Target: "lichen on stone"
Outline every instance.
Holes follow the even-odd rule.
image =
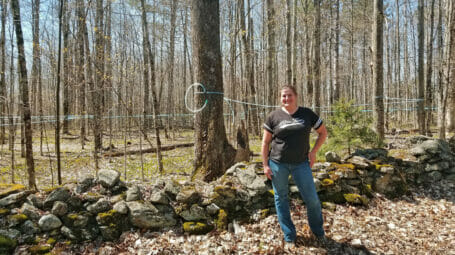
[[[349,194],[344,194],[344,197],[348,203],[355,204],[369,205],[368,204],[369,200],[365,197],[358,194],[348,193]]]
[[[50,245],[36,245],[29,247],[29,249],[28,249],[31,254],[44,254],[50,252],[52,248]]]
[[[183,225],[183,227],[184,231],[190,234],[202,235],[207,233],[213,230],[213,226],[205,223],[199,222],[185,222]]]
[[[217,229],[221,229],[225,230],[227,229],[228,221],[228,216],[225,210],[224,209],[220,209],[218,213],[217,219],[215,220],[215,224]]]
[[[323,185],[321,186],[327,187],[325,186],[330,186],[334,184],[334,181],[331,179],[325,178],[327,179],[323,179],[321,183]]]
[[[0,183],[0,198],[2,198],[14,193],[25,190],[26,187],[24,185],[18,184],[12,184]]]

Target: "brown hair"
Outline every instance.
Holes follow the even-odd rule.
[[[283,85],[280,90],[281,91],[285,89],[289,89],[296,95],[297,95],[297,91],[295,87],[296,86],[290,85],[286,84],[288,85]]]

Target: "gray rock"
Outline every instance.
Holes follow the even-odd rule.
[[[428,173],[427,177],[427,181],[432,182],[438,181],[442,179],[442,174],[438,171],[433,171],[429,173]]]
[[[77,240],[79,239],[73,231],[69,228],[65,226],[62,226],[60,230],[63,236],[64,236],[68,239],[73,240]]]
[[[182,203],[187,204],[191,204],[196,203],[201,199],[201,195],[200,194],[196,189],[195,187],[191,186],[184,186],[177,195],[176,197],[176,201]]]
[[[238,163],[237,163],[232,166],[227,170],[226,170],[225,174],[228,175],[235,175],[233,174],[239,170],[239,169],[241,170],[246,168],[247,166],[244,162],[240,162]]]
[[[34,220],[35,221],[39,220],[40,216],[39,211],[37,208],[32,205],[28,203],[24,203],[21,208],[20,211],[28,217],[28,219]]]
[[[128,208],[126,203],[124,202],[126,201],[120,201],[115,204],[114,203],[113,209],[120,213],[121,214],[127,214],[128,212]]]
[[[165,214],[161,214],[157,208],[150,203],[146,202],[142,203],[137,201],[131,202],[126,202],[129,209],[129,216],[131,224],[136,227],[141,228],[149,229],[150,228],[158,228],[169,227],[173,226],[178,222],[174,218],[172,214],[169,213]]]
[[[164,190],[166,194],[173,198],[177,198],[176,197],[180,191],[181,187],[174,181],[172,179],[169,179],[165,180],[165,186]]]
[[[100,226],[99,229],[103,238],[103,240],[108,241],[113,241],[117,239],[120,235],[120,231],[117,226],[113,225],[109,226]]]
[[[21,233],[20,231],[12,228],[8,229],[0,229],[0,235],[3,236],[7,237],[11,239],[16,239],[16,240],[20,238]]]
[[[393,192],[392,181],[392,175],[388,174],[385,175],[380,177],[375,180],[375,188],[378,192],[383,194],[391,192]]]
[[[355,166],[356,168],[361,169],[366,169],[372,166],[373,166],[372,162],[369,160],[360,156],[354,156],[350,158],[347,161]]]
[[[362,157],[367,159],[370,160],[387,157],[388,152],[386,149],[378,148],[374,148],[370,149],[356,149],[353,155]]]
[[[205,220],[209,218],[205,209],[196,204],[193,204],[190,208],[189,210],[183,210],[179,215],[187,221],[194,221]]]
[[[254,191],[253,194],[250,191],[250,195],[256,195],[255,193],[257,192],[260,194],[266,192],[267,192],[268,189],[266,183],[267,179],[266,177],[262,175],[260,176],[256,174],[255,170],[256,166],[255,164],[250,164],[247,168],[243,170],[241,169],[235,172],[235,174],[239,180],[239,182],[249,190]]]
[[[55,201],[51,211],[51,213],[57,216],[62,216],[66,214],[68,210],[68,207],[66,203],[59,201]]]
[[[320,180],[315,178],[313,180],[314,182],[316,191],[318,192],[322,190],[322,184]]]
[[[448,143],[442,140],[436,139],[434,140],[427,140],[416,146],[411,149],[411,154],[417,157],[421,156],[425,154],[430,154],[434,155],[441,154],[446,154],[450,153],[450,147]]]
[[[428,140],[432,140],[433,138],[421,135],[416,135],[418,136],[413,136],[408,138],[407,141],[408,143],[413,144],[419,144],[423,142]]]
[[[455,182],[455,174],[449,174],[451,175],[447,175],[445,178],[445,179],[450,181]]]
[[[126,195],[126,199],[125,199],[127,202],[141,200],[142,198],[142,194],[139,187],[136,185],[134,185],[127,190]]]
[[[450,174],[455,174],[455,167],[451,167],[453,168],[449,168],[445,170],[445,173]]]
[[[206,207],[206,209],[209,215],[214,215],[218,214],[219,209],[220,211],[220,206],[219,208],[216,204],[212,203],[210,204]]]
[[[337,153],[332,151],[329,151],[325,153],[325,158],[327,162],[334,162],[339,163],[341,162],[341,158],[340,157]]]
[[[328,178],[329,178],[329,174],[327,172],[323,171],[315,173],[315,177],[318,179],[322,180]]]
[[[393,174],[395,170],[394,167],[390,166],[383,166],[380,168],[380,172],[386,174]]]
[[[61,188],[57,188],[50,193],[47,197],[44,202],[44,207],[47,208],[51,208],[53,205],[55,201],[65,201],[71,197],[71,195],[68,189],[64,187],[59,187]]]
[[[80,182],[79,183],[76,189],[76,192],[80,194],[85,192],[87,191],[95,185],[95,178],[90,176],[91,177],[86,177]]]
[[[169,200],[166,195],[164,191],[160,191],[156,190],[151,194],[150,201],[150,202],[158,204],[169,204]]]
[[[27,235],[32,235],[40,232],[40,229],[36,223],[30,220],[27,220],[22,224],[20,228],[22,233],[26,234]]]
[[[21,192],[12,194],[8,196],[1,199],[0,200],[0,207],[6,207],[10,205],[17,204],[19,204],[25,200],[27,196],[31,192],[27,191],[23,191]]]
[[[27,197],[26,202],[34,206],[34,207],[42,209],[44,204],[44,200],[36,195],[34,194],[32,194]]]
[[[104,169],[105,170],[100,170],[98,173],[98,182],[103,186],[106,188],[109,188],[114,186],[119,181],[120,177],[120,173],[114,170],[110,170]]]
[[[443,171],[447,169],[449,169],[450,165],[448,162],[444,161],[433,164],[428,164],[425,166],[425,170],[426,172],[437,171]]]
[[[87,207],[87,211],[88,211],[94,214],[98,214],[98,213],[107,211],[111,209],[111,205],[110,202],[103,198],[101,199],[99,199],[96,203],[92,204]]]
[[[54,230],[55,229],[59,228],[62,224],[62,223],[58,217],[52,214],[48,214],[41,217],[38,223],[39,226],[41,230],[46,231]]]

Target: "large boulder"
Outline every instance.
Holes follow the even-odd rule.
[[[143,199],[142,198],[142,193],[140,189],[137,185],[133,185],[127,190],[126,195],[126,199],[124,199],[128,202],[131,201],[135,201]]]
[[[41,217],[38,223],[39,226],[41,230],[46,231],[48,231],[56,229],[63,225],[62,224],[62,223],[58,217],[52,214],[48,214]]]
[[[187,221],[196,221],[209,219],[209,217],[205,209],[202,207],[196,204],[193,204],[189,209],[183,210],[177,214]]]
[[[22,191],[22,192],[11,194],[1,199],[0,200],[0,207],[4,207],[3,208],[11,205],[18,204],[22,203],[30,193],[27,191]]]
[[[114,170],[103,169],[98,172],[98,183],[100,183],[103,187],[107,188],[110,188],[116,185],[120,178],[120,173]]]
[[[60,187],[55,189],[47,196],[47,197],[44,202],[44,207],[47,208],[51,208],[53,205],[55,201],[62,201],[64,202],[71,197],[71,194],[69,190],[65,187]]]
[[[178,222],[174,218],[172,213],[168,213],[164,214],[160,212],[157,208],[150,203],[146,202],[133,201],[126,203],[129,209],[129,218],[132,225],[138,228],[150,229],[151,228],[158,228],[169,227],[173,226]]]

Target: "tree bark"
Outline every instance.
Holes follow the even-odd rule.
[[[335,44],[335,82],[334,97],[333,95],[334,101],[338,101],[340,98],[340,86],[341,88],[340,79],[340,0],[336,0],[336,13]]]
[[[320,61],[320,56],[321,30],[320,32],[321,26],[321,19],[320,0],[314,0],[315,11],[314,22],[315,26],[314,27],[314,67],[313,86],[314,90],[313,99],[313,109],[319,116],[320,112],[320,104],[321,106],[320,99],[321,87],[320,80],[321,82]]]
[[[418,125],[420,134],[425,135],[425,125],[424,94],[424,47],[424,0],[419,0],[418,5],[418,100],[417,104],[418,110],[417,108],[418,114]]]
[[[196,94],[195,98],[197,102],[201,104],[207,99],[210,101],[209,107],[205,108],[195,116],[195,155],[194,170],[192,175],[192,179],[200,179],[206,181],[211,181],[222,175],[228,167],[234,163],[235,149],[228,143],[225,132],[223,113],[223,97],[219,94]],[[223,93],[223,86],[220,43],[219,16],[219,2],[210,0],[192,0],[192,20],[193,62],[195,66],[195,79],[206,87],[207,91]]]
[[[383,140],[384,138],[384,104],[383,99],[384,95],[383,88],[383,22],[384,18],[383,7],[383,0],[374,0],[374,12],[373,19],[374,17],[373,32],[372,40],[373,62],[373,79],[375,91],[373,100],[374,102],[374,117],[376,124],[376,131],[380,139]]]
[[[105,53],[104,49],[105,45],[104,38],[104,17],[103,0],[96,0],[95,31],[95,88],[92,92],[92,101],[94,117],[93,122],[94,145],[94,149],[96,165],[96,169],[99,169],[98,162],[98,154],[102,148],[102,133],[103,129],[102,120],[102,112],[103,114],[102,105],[103,98],[104,78],[105,71],[104,69],[105,57]]]
[[[292,30],[291,28],[292,24],[291,23],[291,0],[286,0],[286,15],[285,13],[286,19],[286,42],[285,40],[286,48],[286,83],[290,85],[292,84],[292,55],[291,34]]]
[[[5,46],[6,36],[6,19],[7,11],[6,13],[7,5],[6,0],[1,0],[1,10],[2,8],[1,17],[1,23],[0,46],[0,54],[1,56],[0,63],[0,114],[3,116],[7,116],[6,107],[6,100],[7,96],[6,91],[6,50]],[[4,118],[1,118],[0,123],[1,127],[0,132],[0,144],[4,144],[6,140],[5,136],[6,132],[4,124]]]
[[[63,121],[62,132],[65,134],[69,134],[69,120],[68,120],[70,100],[69,90],[70,66],[69,68],[70,62],[69,51],[70,47],[69,36],[69,19],[68,4],[68,0],[63,0],[63,11],[62,15],[63,28],[62,32],[63,38],[63,76],[62,74],[63,82],[63,117],[64,115]]]
[[[267,68],[266,66],[267,74],[267,89],[269,94],[268,99],[268,104],[274,104],[277,100],[275,96],[277,89],[277,84],[275,84],[274,69],[274,64],[276,56],[275,41],[275,23],[276,25],[275,17],[275,13],[274,0],[266,0],[267,10],[267,44],[268,48],[267,55]]]
[[[85,130],[86,123],[85,117],[86,113],[86,107],[85,90],[86,86],[85,69],[84,67],[85,63],[85,54],[84,45],[86,25],[85,20],[85,7],[84,0],[79,0],[77,3],[77,8],[78,26],[77,35],[79,39],[77,43],[78,48],[77,67],[77,82],[79,90],[79,113],[81,117],[80,122],[80,139],[81,147],[83,150],[85,145],[86,129]]]
[[[432,84],[433,64],[433,42],[434,10],[435,0],[431,0],[430,21],[430,28],[429,41],[427,57],[427,66],[426,85],[426,89],[425,87],[426,93],[425,101],[426,111],[426,118],[425,116],[426,121],[425,132],[427,136],[431,136],[431,128],[432,119],[433,92]]]
[[[19,5],[18,0],[11,0],[11,7],[13,14],[13,19],[16,35],[16,41],[18,49],[19,80],[19,83],[21,88],[23,116],[23,120],[25,127],[26,158],[26,162],[28,175],[28,184],[30,189],[37,190],[35,175],[33,154],[32,141],[32,137],[31,116],[29,100],[27,72],[25,55],[23,34],[22,30],[20,13],[20,9]]]

